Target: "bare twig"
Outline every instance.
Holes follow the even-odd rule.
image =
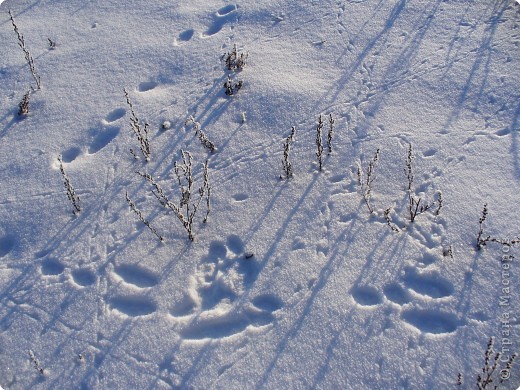
[[[151,232],[162,242],[164,241],[163,237],[159,234],[155,228],[151,226],[150,222],[143,217],[142,213],[137,207],[133,201],[129,198],[128,193],[129,192],[125,192],[127,202],[132,211],[135,213],[138,218],[144,225],[148,227]]]
[[[292,177],[293,175],[293,171],[292,164],[289,159],[289,156],[291,145],[294,141],[294,139],[296,128],[293,126],[291,130],[291,134],[287,137],[283,145],[284,151],[282,162],[282,165],[285,177],[284,178],[281,174],[279,179],[288,179]]]
[[[319,116],[318,123],[316,129],[316,138],[315,140],[317,148],[316,156],[318,162],[319,170],[322,171],[322,167],[323,163],[322,159],[323,153],[324,147],[323,149],[322,136],[322,130],[324,126],[324,125],[321,113]]]
[[[388,226],[390,227],[392,231],[396,232],[400,232],[400,230],[395,223],[392,222],[390,216],[391,209],[390,207],[385,210],[384,211],[384,216]]]
[[[421,198],[416,195],[413,186],[414,181],[413,168],[413,159],[415,158],[413,154],[412,146],[410,143],[408,150],[405,171],[406,177],[407,175],[408,187],[407,191],[408,197],[408,207],[410,222],[413,223],[416,217],[430,209],[435,205],[435,201],[430,202],[432,203],[427,203]],[[438,206],[434,214],[437,215],[439,214],[442,206],[442,196],[439,191],[438,200]]]
[[[30,100],[30,96],[31,90],[29,89],[24,95],[22,99],[19,104],[19,108],[18,115],[23,117],[28,115],[29,111]]]
[[[476,242],[476,246],[477,250],[479,250],[486,246],[488,242],[492,242],[507,246],[512,246],[520,243],[520,236],[516,238],[512,239],[505,239],[489,236],[491,235],[484,235],[484,223],[487,218],[488,213],[487,202],[483,208],[481,216],[479,220],[479,230],[477,234]]]
[[[197,135],[200,142],[206,149],[212,153],[216,152],[216,147],[214,143],[208,138],[206,134],[202,131],[200,123],[195,120],[193,116],[190,115],[186,121],[185,120],[185,125],[192,123],[196,131],[196,135]]]
[[[33,364],[35,369],[42,375],[44,375],[44,370],[41,366],[33,351],[31,350],[29,350],[29,355],[30,359]]]
[[[495,353],[493,349],[494,337],[491,337],[488,342],[485,354],[485,361],[480,373],[477,377],[477,389],[481,390],[487,388],[487,386],[496,383],[497,378],[493,378],[493,376],[498,369],[500,380],[499,378],[498,384],[495,384],[494,389],[497,389],[500,384],[509,379],[511,370],[513,363],[517,356],[516,353],[511,354],[507,360],[502,359],[502,353],[500,352]],[[501,363],[506,363],[504,368],[500,369]]]
[[[328,155],[331,155],[332,153],[332,139],[335,121],[331,113],[330,115],[329,113],[329,130],[327,136]]]
[[[68,199],[71,201],[73,208],[73,215],[77,215],[81,212],[80,199],[76,193],[74,188],[71,182],[64,169],[61,155],[58,156],[59,168],[62,175],[64,181],[64,185],[66,190]]]
[[[358,183],[360,187],[362,194],[368,209],[370,213],[374,213],[374,209],[370,201],[371,199],[372,186],[375,179],[375,168],[379,159],[380,149],[377,149],[374,156],[367,166],[366,170],[363,170],[360,161],[358,164],[357,174],[358,178]]]
[[[242,70],[245,66],[248,55],[248,53],[238,53],[236,44],[234,44],[231,52],[226,53],[225,58],[225,63],[228,70],[233,71],[238,71]]]
[[[146,161],[150,161],[151,154],[149,136],[149,130],[147,122],[142,127],[136,114],[128,93],[126,89],[124,89],[124,92],[128,106],[129,106],[131,115],[130,120],[131,127],[139,143],[140,149]],[[137,157],[135,153],[131,148],[131,152],[135,159]]]
[[[182,163],[174,162],[174,169],[180,191],[180,200],[178,204],[170,200],[170,199],[158,182],[156,182],[152,176],[146,173],[137,172],[140,176],[146,179],[155,189],[151,191],[158,200],[160,204],[172,210],[183,226],[188,234],[188,238],[192,241],[194,240],[193,227],[194,218],[199,208],[201,201],[205,198],[207,208],[205,217],[203,221],[206,224],[210,210],[210,200],[211,188],[209,184],[208,161],[204,163],[204,181],[201,187],[197,190],[199,197],[193,200],[194,192],[193,186],[194,182],[192,174],[192,157],[190,153],[186,151],[181,151],[182,155]]]
[[[233,81],[229,75],[228,76],[226,81],[224,84],[225,94],[229,96],[235,95],[242,87],[243,85],[243,80]]]

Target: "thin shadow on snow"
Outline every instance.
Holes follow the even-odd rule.
[[[334,248],[327,263],[322,267],[319,277],[312,287],[311,292],[305,303],[300,315],[294,323],[292,327],[286,333],[284,337],[278,344],[276,350],[276,354],[271,361],[260,379],[254,387],[259,388],[266,384],[278,361],[282,356],[284,352],[289,346],[290,341],[296,337],[303,326],[308,315],[319,293],[326,285],[330,277],[339,269],[343,266],[345,260],[349,258],[350,247],[346,244],[346,250],[341,253],[342,244],[352,242],[362,228],[364,223],[355,218],[352,223],[345,229],[341,233],[336,241],[338,243]]]
[[[349,66],[349,71],[345,73],[337,83],[337,87],[335,91],[329,92],[319,101],[326,101],[333,102],[337,101],[339,95],[348,85],[354,74],[360,67],[363,62],[373,49],[388,32],[392,27],[405,7],[406,0],[399,0],[394,6],[389,15],[385,24],[384,25],[382,30],[369,41],[361,53],[357,57],[354,63]]]
[[[0,119],[0,123],[5,122],[3,121],[9,117],[11,117],[11,118],[8,123],[4,126],[2,130],[0,130],[0,139],[4,137],[13,126],[16,123],[21,121],[23,119],[18,119],[18,114],[16,110],[13,110],[9,112]]]
[[[488,23],[485,29],[479,46],[476,52],[475,59],[470,69],[466,80],[462,83],[463,87],[457,99],[454,103],[454,107],[451,113],[447,119],[440,133],[448,133],[450,128],[458,119],[461,112],[464,108],[468,108],[469,99],[474,99],[474,105],[473,110],[477,109],[490,73],[490,64],[493,51],[492,43],[499,25],[498,20],[508,8],[510,4],[506,1],[495,3],[491,15],[494,22]]]
[[[46,5],[50,5],[48,1],[44,0],[37,0],[31,4],[27,6],[22,10],[16,10],[16,6],[13,6],[15,2],[14,0],[7,0],[0,5],[2,12],[10,9],[12,11],[13,15],[15,18],[26,13],[42,3]],[[5,22],[11,24],[11,23],[8,17]],[[20,2],[16,2],[17,5]]]

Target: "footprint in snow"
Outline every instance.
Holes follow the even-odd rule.
[[[88,154],[95,154],[97,153],[107,146],[110,142],[116,138],[120,131],[120,127],[108,127],[96,132],[92,141],[88,149]]]
[[[252,253],[246,252],[244,243],[238,235],[229,235],[225,242],[215,241],[210,244],[208,255],[202,259],[190,289],[179,302],[175,303],[171,311],[172,316],[180,320],[182,324],[179,331],[180,335],[186,340],[220,339],[233,336],[247,330],[253,332],[273,323],[275,319],[274,313],[283,307],[283,303],[275,294],[262,294],[244,301],[241,298],[257,279],[260,268]]]
[[[414,327],[423,333],[440,334],[451,333],[464,324],[462,320],[458,319],[455,314],[440,309],[434,308],[424,309],[416,307],[408,307],[409,304],[413,304],[415,299],[419,299],[436,302],[440,299],[446,299],[452,296],[455,287],[449,281],[438,274],[433,272],[425,272],[421,273],[415,268],[410,267],[406,269],[402,278],[402,283],[390,283],[383,288],[384,296],[390,301],[399,306],[405,306],[401,312],[401,319],[409,325]],[[418,297],[416,298],[411,292],[415,293]]]
[[[72,271],[71,275],[73,280],[75,284],[81,287],[86,287],[92,285],[96,282],[96,276],[91,270],[87,269],[77,269]]]
[[[247,194],[243,193],[238,193],[232,196],[232,197],[235,202],[242,202],[248,199],[250,197]]]
[[[433,298],[442,298],[451,296],[454,289],[452,283],[442,277],[437,273],[419,273],[413,268],[405,269],[405,274],[403,281],[406,287],[421,295]]]
[[[383,302],[383,297],[381,293],[375,288],[371,286],[355,286],[351,291],[351,295],[358,305],[365,307],[375,306]]]
[[[126,115],[126,110],[122,108],[117,108],[110,112],[103,121],[104,124],[109,124],[118,120],[122,118]]]
[[[114,267],[111,273],[117,281],[122,281],[121,288],[128,292],[124,295],[121,291],[107,300],[108,306],[113,310],[121,315],[138,318],[143,316],[147,316],[153,314],[157,311],[157,305],[155,301],[145,293],[147,290],[155,286],[159,283],[159,277],[153,272],[141,266],[134,264],[122,264]]]
[[[63,163],[70,163],[74,161],[81,153],[81,149],[77,147],[71,147],[67,149],[63,151],[62,150],[61,156]]]
[[[7,235],[6,236],[0,237],[0,258],[7,256],[12,250],[15,244],[15,240],[12,236]]]
[[[179,46],[187,42],[192,39],[193,36],[195,31],[192,29],[188,29],[179,33],[178,37],[174,39],[174,46]]]
[[[113,272],[116,276],[124,281],[124,283],[137,288],[147,288],[152,287],[158,284],[159,278],[152,272],[140,266],[133,264],[122,264],[115,267]]]
[[[41,271],[42,275],[49,276],[55,276],[59,275],[63,273],[65,269],[65,267],[61,262],[56,259],[50,258],[43,260],[41,266]]]
[[[157,87],[158,85],[158,83],[153,81],[145,81],[147,82],[142,82],[138,85],[137,90],[137,91],[142,93],[151,91]]]
[[[130,317],[139,317],[153,314],[157,310],[157,306],[153,300],[146,296],[136,295],[118,295],[108,300],[109,306],[112,309],[120,313]]]
[[[228,5],[221,8],[214,14],[213,18],[213,22],[208,28],[202,35],[203,38],[211,37],[219,32],[223,29],[224,25],[230,21],[235,17],[237,10],[237,5],[233,4]]]

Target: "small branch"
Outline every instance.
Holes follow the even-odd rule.
[[[206,214],[204,220],[203,218],[203,223],[207,223],[208,218],[211,208],[210,195],[211,197],[211,188],[209,184],[208,160],[207,159],[204,165],[204,181],[203,186],[199,191],[201,198],[205,193],[206,195]]]
[[[127,202],[132,211],[135,213],[138,218],[144,225],[148,227],[151,232],[162,242],[164,241],[163,237],[159,234],[155,228],[151,226],[151,224],[143,217],[142,213],[136,206],[134,202],[132,202],[128,195],[128,192],[125,192]]]
[[[30,97],[31,90],[29,89],[24,95],[18,106],[19,108],[18,115],[22,117],[26,117],[29,113]]]
[[[58,156],[59,168],[62,175],[64,181],[64,185],[66,190],[68,199],[70,200],[73,206],[73,214],[78,215],[81,211],[80,200],[79,196],[75,192],[75,190],[63,167],[62,159],[61,155]]]
[[[331,113],[330,115],[329,113],[329,130],[327,136],[328,155],[331,155],[332,153],[332,139],[335,121]]]
[[[375,168],[379,160],[380,149],[378,147],[373,158],[368,164],[366,170],[363,170],[360,162],[358,162],[358,171],[357,169],[358,182],[365,202],[370,213],[372,214],[374,211],[373,207],[370,202],[371,198],[372,186],[375,179]]]
[[[324,147],[323,149],[322,136],[322,130],[324,126],[323,119],[322,121],[322,116],[320,113],[316,131],[316,138],[315,140],[317,148],[316,156],[318,161],[319,170],[322,171],[322,167],[323,163],[322,158]]]
[[[247,58],[249,53],[238,53],[236,44],[234,44],[231,52],[226,53],[225,58],[225,63],[228,70],[233,71],[240,71],[245,67]]]
[[[179,188],[180,192],[180,199],[178,204],[170,200],[160,185],[156,182],[152,176],[146,173],[137,172],[140,176],[147,180],[154,188],[152,192],[162,206],[169,208],[175,215],[182,224],[188,234],[188,238],[192,241],[194,240],[193,229],[193,221],[202,200],[205,199],[206,207],[206,214],[203,220],[203,224],[207,222],[211,207],[210,197],[211,195],[211,188],[209,182],[208,159],[203,166],[204,172],[204,180],[202,185],[198,190],[199,197],[194,200],[193,186],[194,182],[192,174],[192,157],[190,153],[186,151],[181,151],[182,155],[182,163],[174,162],[174,170]]]
[[[405,171],[408,183],[408,187],[407,191],[408,197],[408,204],[409,218],[411,223],[414,222],[416,217],[430,209],[435,205],[435,200],[430,203],[426,203],[422,198],[416,196],[413,187],[414,180],[413,169],[413,159],[415,158],[413,154],[412,146],[410,143],[408,150]],[[439,215],[440,211],[442,207],[442,194],[438,191],[438,206],[433,215]]]
[[[388,226],[390,227],[392,231],[396,232],[400,232],[400,230],[395,223],[392,222],[390,216],[391,209],[389,206],[384,212],[384,216]]]
[[[149,137],[149,126],[146,122],[143,128],[136,114],[128,93],[126,89],[123,89],[124,92],[128,106],[129,106],[131,115],[130,120],[131,127],[139,143],[140,149],[146,161],[150,161],[151,153]],[[132,149],[130,150],[135,159],[137,157],[135,152]]]
[[[185,125],[192,123],[196,131],[196,135],[197,135],[200,142],[206,149],[212,153],[214,153],[216,150],[215,144],[211,141],[209,139],[206,134],[202,131],[200,123],[195,120],[193,116],[190,115],[186,121],[185,120]]]
[[[284,171],[285,179],[290,179],[293,175],[293,171],[292,164],[290,161],[289,156],[291,145],[294,141],[294,139],[296,128],[293,126],[291,130],[291,134],[287,137],[283,145],[284,151],[282,162],[283,171]],[[284,179],[284,178],[281,174],[279,179]]]
[[[228,75],[226,82],[224,84],[225,94],[229,96],[235,95],[242,87],[243,85],[243,81],[241,80],[236,81],[236,82],[232,80],[230,76]]]
[[[44,375],[44,370],[41,366],[39,361],[38,360],[35,356],[32,350],[29,350],[29,355],[30,359],[33,364],[35,369],[42,375]]]

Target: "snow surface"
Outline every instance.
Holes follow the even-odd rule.
[[[489,204],[483,233],[508,240],[520,235],[519,23],[520,7],[516,1],[392,0],[121,1],[6,0],[0,7],[0,292],[0,384],[4,389],[307,388],[352,389],[430,389],[475,388],[489,338],[494,335],[494,349],[507,356],[520,351],[520,314],[519,244],[510,248],[491,242],[478,252],[475,247],[483,205]],[[149,184],[135,171],[148,172],[175,202],[179,196],[173,168],[183,149],[192,152],[195,188],[202,183],[202,165],[208,157],[212,207],[207,224],[201,223],[206,203],[201,203],[194,225],[195,241],[191,242],[177,217],[158,203]],[[413,145],[413,192],[429,201],[441,190],[443,201],[439,216],[427,210],[412,225],[407,218],[407,181],[404,171],[409,143]],[[127,90],[139,120],[150,123],[151,160],[134,160],[128,149],[139,151],[123,89]],[[18,103],[34,82],[8,15],[9,8],[32,56],[43,88],[31,94],[29,115],[18,117]],[[323,172],[317,171],[315,138],[318,115],[324,114],[324,141],[330,112],[335,120],[332,156],[325,151]],[[381,152],[372,189],[373,216],[369,214],[357,182],[358,162],[365,169],[379,147]],[[290,154],[295,177],[281,181],[283,144],[293,125],[297,130]],[[83,209],[74,217],[57,161],[59,154]],[[249,57],[241,72],[228,72],[222,58],[235,45]],[[191,114],[218,150],[210,155],[185,121]],[[125,192],[165,241],[161,243],[128,207]],[[244,84],[235,96],[225,96],[223,85],[228,75]],[[520,367],[516,362],[502,388],[513,389],[520,385]],[[382,212],[391,206],[389,217],[399,232],[391,231]],[[463,385],[455,384],[460,371]]]

